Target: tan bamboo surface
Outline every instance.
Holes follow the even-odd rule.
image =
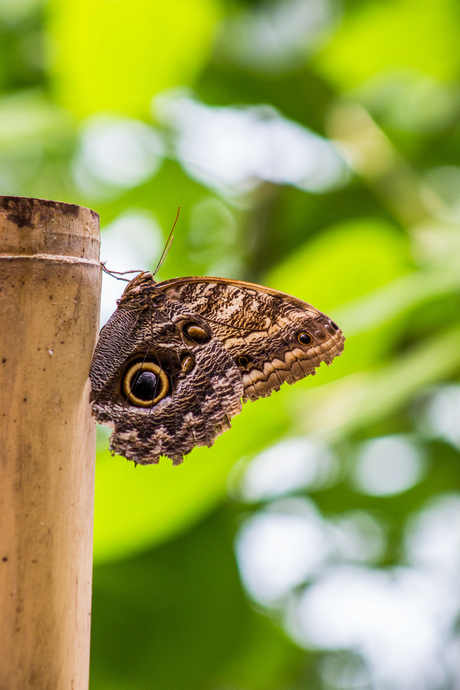
[[[90,414],[88,372],[98,329],[101,271],[99,263],[99,218],[95,212],[75,205],[20,197],[0,197],[0,690],[88,690],[91,595],[95,436],[95,424]]]

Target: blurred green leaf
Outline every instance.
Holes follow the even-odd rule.
[[[303,656],[271,622],[262,619],[246,605],[239,581],[232,551],[232,512],[220,510],[200,525],[193,533],[140,556],[112,565],[96,566],[94,574],[94,598],[92,644],[91,690],[144,690],[151,687],[160,690],[205,690],[220,687],[232,687],[234,683],[249,690],[277,690],[288,682],[299,666]]]
[[[44,92],[39,90],[30,90],[3,97],[0,101],[0,151],[4,153],[24,151],[41,150],[45,145],[54,149],[59,149],[74,130],[74,123],[68,113],[54,104],[51,100],[47,98]]]
[[[419,306],[435,298],[457,292],[460,286],[460,277],[457,270],[446,267],[446,270],[424,271],[417,271],[393,281],[389,284],[366,295],[340,308],[336,317],[350,336],[369,331],[383,324],[387,324],[396,318]]]
[[[233,430],[218,439],[212,451],[206,448],[196,449],[179,467],[173,467],[169,459],[162,458],[158,466],[137,466],[119,457],[112,458],[108,451],[99,454],[96,466],[96,482],[94,544],[94,557],[96,562],[117,559],[144,549],[190,527],[212,509],[225,497],[228,473],[233,463],[246,453],[253,453],[272,442],[288,425],[286,414],[266,399],[258,403],[266,408],[263,416],[255,405],[247,404],[242,415],[232,420]]]
[[[418,345],[375,372],[362,371],[347,377],[304,395],[303,405],[298,398],[294,407],[298,422],[304,432],[324,433],[335,438],[338,434],[350,434],[365,427],[398,410],[409,401],[412,396],[423,387],[452,376],[460,369],[460,325],[456,326]]]
[[[325,229],[302,247],[298,247],[289,258],[279,265],[268,276],[268,284],[311,303],[318,308],[327,312],[334,310],[337,306],[348,302],[390,282],[408,271],[411,265],[409,244],[406,237],[395,227],[378,218],[351,220]]]
[[[345,15],[342,26],[317,58],[319,69],[335,85],[342,91],[358,86],[370,78],[396,72],[413,71],[442,80],[451,80],[457,76],[460,60],[458,45],[460,39],[458,5],[454,0],[392,0],[385,2],[369,2],[359,3]]]
[[[179,86],[191,85],[208,54],[216,23],[221,14],[218,0],[171,0],[167,3],[151,0],[52,0],[48,11],[49,23],[49,53],[52,64],[53,85],[58,102],[80,118],[98,111],[108,111],[138,117],[149,117],[150,97],[164,89]]]

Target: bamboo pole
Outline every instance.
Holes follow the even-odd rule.
[[[90,414],[88,374],[98,326],[100,282],[98,215],[89,209],[53,201],[16,197],[0,197],[0,686],[0,690],[88,690],[91,591],[95,437],[95,424]]]

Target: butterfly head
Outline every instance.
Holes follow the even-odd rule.
[[[140,297],[152,295],[152,293],[156,291],[156,287],[157,283],[154,278],[152,272],[142,272],[129,282],[125,289],[121,298],[118,302],[119,305],[134,300],[138,300]]]

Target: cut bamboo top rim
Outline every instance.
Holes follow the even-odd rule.
[[[0,196],[0,259],[27,258],[54,260],[62,261],[65,256],[72,262],[91,262],[99,263],[99,216],[95,211],[78,205],[41,199],[11,196]]]

